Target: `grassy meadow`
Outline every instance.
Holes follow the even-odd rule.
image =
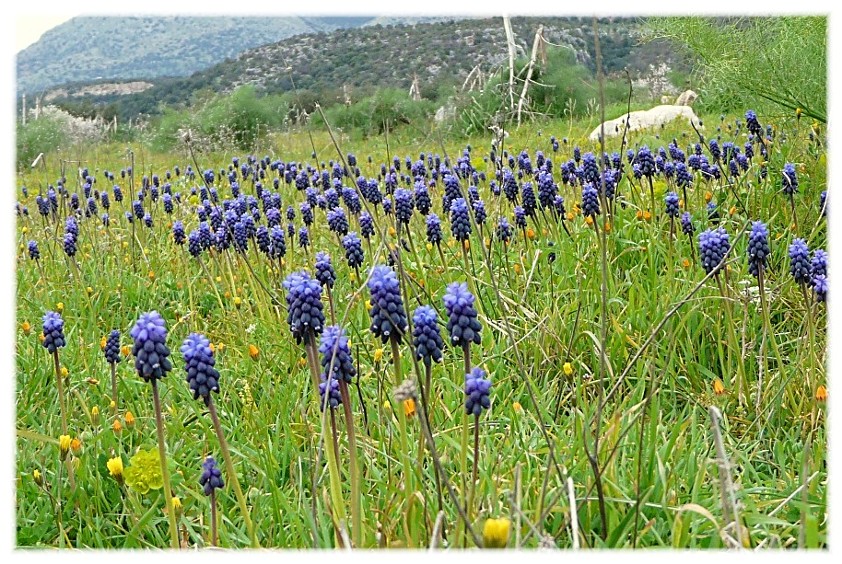
[[[18,175],[16,355],[16,543],[22,547],[130,548],[173,547],[279,548],[384,547],[632,548],[827,547],[826,303],[818,299],[812,281],[797,283],[791,274],[789,247],[799,237],[813,250],[827,248],[827,225],[820,196],[826,185],[825,128],[795,114],[758,115],[763,134],[753,138],[753,157],[732,176],[725,161],[718,181],[688,167],[693,179],[685,191],[659,169],[637,179],[625,151],[648,146],[654,156],[674,139],[683,155],[666,155],[665,163],[691,156],[699,136],[686,122],[606,140],[604,151],[622,156],[613,199],[599,188],[599,216],[583,214],[582,180],[563,181],[563,165],[579,153],[601,155],[602,148],[586,139],[596,120],[546,120],[513,128],[489,160],[491,134],[466,139],[443,130],[421,131],[406,127],[367,139],[321,129],[272,134],[251,151],[191,153],[186,143],[164,155],[137,143],[69,147]],[[472,210],[467,243],[453,237],[442,172],[428,190],[443,236],[439,245],[429,243],[425,218],[416,208],[405,225],[360,194],[352,165],[338,181],[355,192],[373,220],[374,234],[362,240],[363,264],[349,267],[341,236],[329,228],[326,210],[313,205],[308,247],[301,247],[303,189],[267,165],[261,189],[280,194],[280,227],[286,237],[283,257],[269,256],[251,236],[245,250],[213,244],[195,257],[173,238],[173,222],[180,221],[187,235],[198,229],[206,180],[218,193],[218,206],[233,198],[228,173],[233,156],[240,194],[257,197],[254,175],[262,157],[332,173],[331,161],[345,162],[355,154],[358,168],[395,205],[380,171],[398,156],[397,187],[415,189],[406,161],[425,153],[422,184],[434,179],[427,157],[437,154],[458,177],[458,191],[469,202],[474,184],[488,216],[480,225]],[[308,348],[291,334],[285,278],[303,269],[313,275],[318,251],[330,254],[336,284],[321,291],[325,324],[344,328],[356,374],[336,409],[320,409],[318,333]],[[411,328],[382,339],[371,333],[369,274],[373,266],[392,264],[409,323],[419,305],[434,308],[444,345],[441,362],[417,362]],[[162,412],[157,418],[151,386],[136,372],[131,329],[143,313],[155,310],[165,319],[172,370],[158,382]],[[188,388],[181,344],[194,331],[209,338],[220,378],[213,400],[218,430],[207,405]],[[453,344],[443,299],[453,282],[467,283],[481,327],[480,344]],[[732,142],[744,153],[749,131],[743,113],[704,116],[702,154],[714,164],[708,141]],[[566,210],[539,203],[520,228],[514,216],[528,182],[538,200],[538,150],[552,162],[551,176]],[[720,270],[708,277],[700,258],[699,234],[719,226],[729,233],[730,249]],[[465,373],[478,366],[490,381],[490,407],[477,416],[466,414]],[[759,279],[749,269],[748,250],[754,220],[766,224],[770,254]],[[48,310],[61,314],[66,345],[52,355],[43,345],[42,320]],[[207,456],[215,457],[225,486],[206,496],[199,479]],[[673,190],[692,217],[693,235],[665,211],[665,200]],[[517,204],[490,184],[499,169],[513,170]],[[111,365],[104,354],[108,334],[120,330],[120,362]],[[794,164],[799,188],[791,197],[781,191],[785,164]],[[97,210],[88,217],[81,168],[87,169]],[[35,200],[55,187],[57,207],[42,215]],[[67,217],[77,217],[74,255],[67,254]],[[361,232],[359,216],[341,199],[350,232]],[[159,463],[158,420],[166,447],[166,477]],[[256,197],[256,227],[267,225],[266,205]],[[501,216],[511,225],[510,241],[497,235]],[[162,203],[166,182],[173,193],[171,214]],[[143,213],[127,220],[141,191]],[[36,241],[40,258],[32,260],[28,241]],[[108,192],[110,209],[104,210],[99,192]],[[525,150],[531,167],[515,162]],[[66,197],[56,185],[63,175]]]

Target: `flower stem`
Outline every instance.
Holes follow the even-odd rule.
[[[248,508],[234,468],[232,459],[228,445],[225,439],[219,418],[213,400],[209,396],[208,401],[208,408],[218,439],[225,461],[225,466],[234,489],[251,541],[252,548],[260,548]]]
[[[399,443],[401,452],[402,468],[402,472],[405,481],[404,486],[405,499],[404,526],[404,531],[407,537],[407,548],[414,548],[414,541],[408,525],[410,521],[409,516],[411,498],[414,488],[412,470],[412,465],[409,457],[408,440],[407,442],[408,433],[403,405],[397,405],[396,414],[399,425]],[[399,343],[397,337],[392,337],[390,340],[392,348],[392,356],[394,368],[395,386],[401,385],[402,380],[402,373],[400,359]]]
[[[354,545],[359,549],[362,545],[361,499],[361,489],[358,464],[357,461],[357,451],[354,422],[350,404],[351,402],[347,384],[344,380],[340,380],[339,384],[346,424],[346,431],[348,435],[350,471],[351,479],[351,497],[352,531]]]
[[[158,446],[161,465],[165,502],[166,502],[172,548],[178,549],[180,546],[176,522],[175,513],[172,503],[172,495],[170,481],[169,471],[167,463],[165,439],[164,436],[164,426],[159,391],[157,385],[157,379],[152,378],[152,383],[153,399],[155,411]]]
[[[322,441],[326,455],[328,468],[331,500],[334,518],[336,538],[339,539],[338,523],[345,519],[345,509],[342,498],[342,492],[338,460],[333,449],[328,444],[332,442],[329,433],[326,413],[322,413],[321,421],[322,425]],[[314,331],[311,330],[307,335],[305,347],[307,352],[316,398],[319,398],[319,370]]]
[[[116,413],[118,409],[118,389],[117,384],[116,363],[111,363],[111,373],[112,395],[112,400],[114,404],[113,413]]]
[[[218,547],[218,535],[217,516],[216,499],[215,492],[213,489],[210,496],[211,516],[211,546]]]
[[[468,415],[463,406],[462,411],[462,430],[460,448],[460,468],[462,479],[462,491],[466,514],[470,520],[470,516],[467,495],[468,489],[465,481],[468,474],[467,471],[468,429]],[[466,375],[470,373],[471,367],[470,342],[463,343],[463,353],[464,367],[463,382]],[[460,526],[460,530],[457,533],[457,539],[461,539],[463,549],[466,545],[466,532],[464,527]]]
[[[53,353],[56,381],[59,398],[59,402],[62,434],[67,436],[67,422],[65,409],[64,386],[63,379],[61,373],[58,349],[56,349]]]
[[[478,468],[479,446],[479,415],[475,415],[474,428],[474,450],[472,474],[471,491],[470,499],[473,500],[477,480]]]

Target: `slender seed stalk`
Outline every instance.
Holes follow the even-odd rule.
[[[215,492],[213,489],[210,496],[211,516],[211,546],[218,547],[218,533],[216,499]]]
[[[117,384],[116,363],[110,363],[111,367],[111,374],[112,396],[112,401],[114,405],[112,412],[116,413],[118,409],[118,388]]]
[[[406,422],[406,416],[402,405],[399,404],[396,415],[398,420],[400,437],[399,440],[399,446],[401,451],[402,469],[405,482],[404,487],[405,499],[406,505],[404,515],[404,527],[407,538],[407,548],[415,547],[413,535],[409,529],[410,525],[409,512],[411,499],[414,488],[414,484],[411,461],[409,456],[408,439],[408,432]],[[397,337],[392,337],[390,340],[392,348],[392,353],[394,368],[395,386],[400,385],[402,381],[402,373],[400,359],[399,343]]]
[[[469,426],[467,413],[463,407],[462,412],[462,429],[460,447],[460,470],[462,478],[462,485],[463,501],[465,508],[465,512],[470,520],[468,500],[468,489],[466,481],[468,475],[467,468],[467,458]],[[462,379],[464,381],[465,375],[469,374],[471,369],[471,363],[470,342],[464,342],[463,347],[464,373]],[[467,542],[465,528],[461,526],[457,532],[457,539],[461,539],[463,549]]]
[[[53,353],[55,371],[58,394],[61,419],[61,427],[63,435],[67,435],[67,423],[65,407],[64,386],[63,379],[61,373],[58,349],[56,349]]]
[[[335,524],[345,520],[345,509],[342,497],[342,491],[338,460],[333,449],[327,446],[324,450],[327,458],[331,500]],[[306,337],[306,347],[315,392],[318,397],[319,369],[316,348],[315,334],[311,329]],[[330,444],[327,414],[323,413],[321,418],[322,426],[322,441],[324,445]],[[338,529],[335,530],[338,539],[339,537]]]
[[[471,492],[470,499],[473,500],[476,486],[478,470],[479,444],[479,415],[475,415],[474,426],[474,449],[472,473]]]
[[[64,380],[61,374],[58,349],[56,349],[53,354],[60,409],[61,419],[62,435],[68,435],[67,426],[65,406],[64,387]],[[70,483],[71,489],[75,490],[75,472],[69,457],[65,461],[68,472],[68,479]]]
[[[176,549],[180,548],[175,513],[173,509],[170,477],[167,462],[166,448],[164,434],[164,426],[161,407],[160,397],[156,379],[152,378],[152,384],[153,398],[155,413],[159,453],[161,465],[164,494],[166,504],[169,523],[171,546]]]
[[[208,408],[218,439],[225,461],[225,465],[236,495],[251,541],[252,548],[260,548],[248,508],[233,465],[233,462],[227,442],[225,439],[220,421],[213,400],[209,396],[208,401]]]
[[[349,457],[351,481],[351,494],[352,532],[354,544],[358,549],[362,546],[361,495],[361,488],[359,470],[357,460],[357,447],[356,443],[354,422],[350,404],[351,402],[347,384],[344,380],[340,380],[339,385],[343,406],[346,423],[346,431],[348,435],[349,449]]]

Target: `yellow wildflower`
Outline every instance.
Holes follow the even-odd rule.
[[[259,355],[259,351],[258,347],[252,344],[251,343],[248,347],[249,355],[253,360],[257,360],[257,359]]]
[[[29,322],[25,321],[21,324],[21,328],[24,334],[28,336],[30,334],[31,330],[31,326]]]
[[[125,422],[127,427],[129,428],[133,428],[135,424],[135,418],[132,413],[131,411],[127,411],[124,418],[125,418]]]
[[[827,402],[827,388],[823,385],[821,385],[817,388],[815,396],[817,401],[822,402]]]
[[[573,367],[571,363],[569,362],[565,362],[563,366],[563,370],[565,375],[569,376],[573,374]]]
[[[723,395],[726,391],[722,382],[718,377],[717,379],[715,379],[713,384],[714,392],[717,396]]]
[[[490,518],[485,521],[483,529],[483,544],[485,548],[505,548],[508,543],[511,521],[506,518],[502,518],[496,519]]]
[[[405,417],[409,418],[415,415],[416,411],[415,402],[412,398],[407,398],[403,403]]]
[[[60,457],[62,461],[65,459],[70,448],[71,442],[71,437],[68,435],[61,435],[59,438]]]

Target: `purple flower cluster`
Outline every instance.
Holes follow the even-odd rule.
[[[440,362],[442,359],[442,349],[444,345],[437,322],[437,313],[431,306],[419,306],[415,311],[413,315],[413,343],[417,360],[421,361],[428,366],[433,362]]]
[[[191,333],[185,340],[180,348],[185,364],[186,378],[190,389],[193,393],[195,399],[202,398],[207,406],[210,402],[212,392],[219,393],[219,372],[214,368],[215,362],[214,354],[210,347],[210,342],[207,337],[199,333]]]
[[[211,496],[216,489],[220,489],[224,487],[224,482],[221,476],[221,472],[214,458],[210,456],[208,456],[202,465],[202,473],[199,480],[200,485],[203,487],[203,491],[206,496]]]
[[[477,312],[474,306],[475,298],[469,291],[466,283],[455,282],[448,285],[443,300],[448,318],[447,328],[450,333],[452,344],[461,345],[472,342],[476,344],[481,344],[481,326],[477,318]]]
[[[754,276],[759,276],[759,272],[767,266],[770,249],[768,239],[768,231],[766,225],[759,221],[754,221],[752,225],[748,241],[748,260],[750,273]]]
[[[348,383],[352,382],[356,372],[351,354],[348,337],[340,326],[336,325],[326,327],[322,335],[320,344],[318,349],[321,354],[321,365],[323,369],[325,378],[332,364],[331,379]]]
[[[701,233],[699,237],[699,248],[702,265],[706,273],[718,272],[719,264],[730,250],[730,240],[727,232],[722,227],[714,229],[709,229]]]
[[[132,352],[135,357],[135,367],[141,377],[148,382],[162,378],[173,368],[169,359],[170,351],[166,345],[167,330],[164,319],[157,311],[152,311],[142,314],[130,332],[130,336],[135,340]]]
[[[407,317],[400,294],[399,282],[395,273],[392,269],[384,265],[379,265],[372,268],[368,283],[368,287],[371,293],[371,307],[369,311],[372,320],[371,331],[385,343],[391,338],[399,339],[407,327]]]
[[[120,338],[121,334],[120,331],[115,329],[111,331],[106,340],[106,344],[104,350],[104,355],[108,363],[115,364],[121,362],[120,347]]]
[[[289,274],[284,281],[283,286],[287,291],[286,299],[288,308],[287,320],[296,342],[300,344],[309,340],[310,332],[317,335],[322,332],[325,319],[321,299],[321,286],[319,282],[311,277],[305,270]]]
[[[476,416],[478,417],[484,409],[490,409],[490,395],[491,383],[490,379],[486,377],[485,371],[478,367],[473,367],[470,373],[465,374],[465,406],[467,414]]]
[[[54,353],[57,349],[65,346],[66,342],[64,332],[64,322],[60,314],[52,311],[47,311],[43,317],[43,324],[42,326],[44,338],[42,344],[50,353]]]

